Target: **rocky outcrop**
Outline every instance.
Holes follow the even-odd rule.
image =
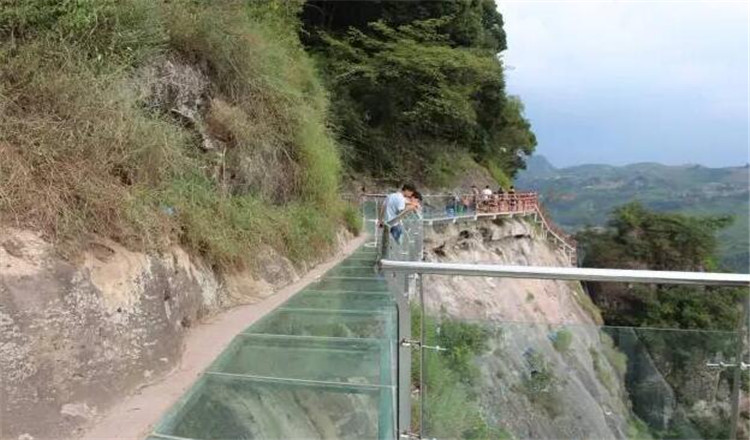
[[[11,229],[0,229],[0,404],[1,438],[70,438],[85,424],[123,395],[163,375],[175,367],[181,354],[183,337],[188,328],[207,317],[233,305],[256,302],[298,278],[300,269],[271,249],[260,250],[261,262],[255,272],[220,274],[176,247],[160,255],[149,255],[130,251],[112,242],[94,240],[77,261],[68,261],[58,256],[52,245],[34,233]]]
[[[480,323],[490,329],[489,350],[478,359],[481,374],[479,395],[484,412],[491,422],[509,432],[516,438],[626,438],[631,417],[624,381],[626,359],[614,346],[611,338],[600,330],[601,318],[579,283],[556,281],[467,277],[426,276],[423,281],[427,307],[431,314]],[[566,266],[570,264],[565,254],[545,240],[534,223],[523,218],[507,218],[443,225],[436,224],[425,231],[426,259],[432,261],[513,265]]]

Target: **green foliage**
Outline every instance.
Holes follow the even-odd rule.
[[[157,52],[165,44],[166,38],[159,3],[146,0],[119,1],[115,0],[24,0],[10,2],[12,6],[0,8],[0,38],[12,43],[41,39],[53,41],[66,47],[73,48],[80,55],[89,59],[92,67],[105,68],[116,68],[122,64],[134,64]]]
[[[572,333],[567,329],[561,329],[555,333],[553,344],[554,348],[559,352],[563,353],[567,352],[570,347],[572,343],[573,337]]]
[[[601,311],[593,301],[589,295],[584,290],[580,282],[576,281],[569,281],[568,285],[570,289],[574,294],[574,298],[579,306],[588,314],[595,324],[600,325],[604,324],[604,320]]]
[[[252,265],[256,253],[249,250],[266,244],[298,261],[312,259],[333,242],[335,228],[345,221],[338,193],[341,166],[338,149],[327,127],[328,96],[311,61],[298,40],[300,2],[271,1],[242,3],[227,1],[72,0],[59,2],[31,0],[0,10],[0,55],[0,154],[0,220],[39,230],[71,250],[81,249],[90,233],[105,236],[139,249],[161,248],[177,241],[219,267]],[[148,89],[141,79],[150,67],[166,60],[177,60],[199,70],[209,82],[204,100],[207,130],[220,133],[227,146],[223,153],[201,151],[195,127],[176,117],[170,108],[159,108],[147,100]]]
[[[449,350],[444,356],[447,367],[457,373],[461,381],[471,385],[479,374],[477,367],[472,360],[476,356],[488,350],[487,339],[489,335],[487,329],[475,324],[452,320],[444,320],[440,326],[440,332],[437,336],[436,341],[439,346],[449,348]]]
[[[345,224],[348,230],[355,235],[359,235],[363,227],[363,221],[361,213],[356,205],[347,204],[344,209],[343,215]]]
[[[612,212],[609,224],[610,229],[607,233],[585,232],[581,236],[587,245],[594,246],[590,263],[595,264],[620,263],[626,263],[628,259],[644,264],[655,270],[696,270],[704,268],[716,252],[716,232],[730,224],[732,220],[726,217],[693,217],[677,213],[659,213],[648,210],[636,201],[617,208]]]
[[[528,353],[526,357],[528,372],[524,377],[521,390],[533,404],[538,406],[550,417],[554,418],[562,413],[562,409],[559,394],[559,379],[555,377],[553,371],[541,353]]]
[[[456,157],[466,153],[474,161],[493,168],[493,175],[505,184],[523,164],[523,156],[531,153],[536,143],[528,122],[523,118],[523,107],[519,99],[507,97],[504,90],[503,68],[496,54],[505,48],[502,20],[491,0],[484,1],[385,3],[382,7],[370,5],[356,14],[342,13],[331,5],[312,3],[306,11],[305,30],[310,48],[318,54],[333,95],[335,118],[340,136],[348,146],[347,160],[354,169],[379,175],[405,176],[435,179],[444,183],[446,151]],[[327,18],[321,21],[318,13]]]
[[[480,325],[450,319],[443,317],[439,319],[428,315],[425,319],[425,341],[430,345],[439,345],[448,351],[425,351],[424,368],[426,373],[424,387],[422,394],[425,398],[425,426],[428,432],[439,433],[441,437],[450,438],[483,439],[501,439],[512,438],[506,431],[487,422],[480,408],[475,387],[478,374],[475,358],[487,351],[488,330]],[[412,307],[412,335],[419,335],[422,316],[418,307]],[[412,375],[414,383],[419,383],[420,357],[412,357]],[[418,423],[420,415],[417,411],[413,418],[413,423]]]
[[[427,164],[424,174],[424,181],[432,188],[451,188],[460,179],[475,172],[480,166],[465,152],[455,152],[448,150],[448,151],[436,152],[432,162]],[[438,151],[438,147],[433,147]]]
[[[601,333],[601,345],[600,347],[604,356],[617,373],[621,381],[624,381],[627,370],[627,364],[628,360],[627,355],[621,352],[616,348],[612,337],[605,333]]]
[[[583,247],[585,256],[583,264],[590,267],[606,267],[645,268],[655,270],[702,270],[713,257],[716,247],[715,233],[730,222],[727,218],[719,217],[696,218],[680,214],[651,212],[637,203],[631,203],[615,210],[609,223],[610,230],[588,230],[578,234],[579,244]],[[606,323],[613,325],[706,329],[734,329],[739,318],[738,302],[746,293],[739,289],[708,287],[626,285],[615,283],[590,283],[592,294],[603,310]],[[618,298],[617,306],[609,306],[611,298]]]
[[[610,370],[598,351],[594,347],[590,347],[589,352],[591,356],[594,370],[600,383],[614,396],[617,392],[617,383]]]
[[[748,290],[707,286],[703,287],[606,283],[589,283],[590,293],[601,309],[608,325],[635,327],[638,340],[647,350],[656,367],[673,389],[680,405],[688,409],[706,398],[695,391],[695,371],[703,367],[707,359],[721,358],[730,360],[735,354],[739,336],[736,332],[741,321],[741,302],[747,299]],[[729,223],[726,217],[691,217],[681,214],[658,213],[650,211],[639,204],[629,204],[614,210],[607,230],[588,230],[578,235],[585,252],[584,265],[596,267],[617,267],[647,269],[697,271],[711,268],[710,263],[715,256],[717,231]],[[674,419],[664,435],[678,438],[699,435],[703,438],[724,438],[726,425],[717,414],[708,415],[689,410],[683,420]],[[602,383],[613,391],[614,380],[599,354],[592,349],[594,368]],[[621,377],[625,372],[625,359],[618,355],[611,343],[604,343],[605,357]],[[654,328],[689,329],[680,331],[658,330]],[[720,377],[718,382],[728,382],[727,377]],[[690,433],[693,425],[699,432]]]
[[[654,438],[649,429],[647,425],[641,420],[635,416],[631,416],[631,417],[628,421],[627,438],[631,440],[651,440]]]

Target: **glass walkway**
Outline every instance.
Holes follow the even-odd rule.
[[[207,439],[291,439],[296,438],[389,439],[394,437],[396,323],[396,309],[392,293],[388,292],[384,278],[375,273],[376,249],[365,245],[316,282],[308,286],[277,309],[239,334],[193,386],[162,419],[148,439],[152,440]]]

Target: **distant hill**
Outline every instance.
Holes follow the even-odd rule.
[[[729,214],[735,217],[735,223],[720,234],[721,265],[730,270],[747,273],[750,259],[750,234],[748,230],[748,212],[750,208],[749,167],[708,168],[699,165],[667,166],[655,163],[642,163],[620,166],[590,164],[557,169],[542,156],[534,155],[527,162],[527,169],[518,174],[515,185],[520,189],[533,189],[541,194],[547,208],[557,223],[572,232],[588,225],[593,226],[604,224],[613,208],[633,200],[639,200],[646,206],[659,211],[675,211],[700,215],[714,215]]]

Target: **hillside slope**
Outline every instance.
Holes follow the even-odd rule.
[[[487,349],[474,360],[479,372],[477,395],[484,413],[491,423],[513,438],[625,438],[632,435],[636,420],[631,414],[624,383],[625,357],[614,348],[612,339],[598,328],[602,319],[579,283],[556,281],[463,277],[428,276],[423,280],[428,312],[439,320],[455,320],[477,324],[488,329]],[[485,221],[434,227],[425,232],[425,246],[428,261],[553,266],[569,266],[566,256],[540,236],[533,224],[520,218],[502,221]],[[428,433],[448,437],[445,433]]]
[[[300,2],[216,2],[128,0],[66,2],[35,0],[0,6],[0,322],[0,438],[71,438],[117,399],[176,367],[186,331],[203,319],[235,304],[252,302],[269,295],[333,253],[346,235],[342,228],[356,229],[358,217],[339,200],[340,164],[338,146],[327,125],[328,98],[312,62],[298,40]]]
[[[650,163],[634,164],[621,167],[606,165],[585,165],[556,169],[542,156],[535,156],[529,159],[527,169],[519,173],[516,182],[519,188],[535,190],[541,193],[548,208],[556,222],[572,232],[587,226],[604,225],[610,212],[616,207],[635,200],[641,201],[645,207],[659,211],[672,211],[700,215],[734,215],[734,223],[726,229],[719,232],[721,263],[734,271],[747,273],[750,266],[750,234],[748,213],[750,209],[749,167],[708,168],[696,165],[668,166]]]
[[[299,263],[332,244],[344,210],[338,196],[341,165],[337,145],[327,126],[328,97],[298,37],[300,2],[221,2],[217,4],[187,1],[155,2],[143,0],[84,2],[36,0],[0,11],[0,156],[0,222],[41,232],[72,258],[92,236],[109,238],[134,250],[159,251],[177,243],[219,268],[253,266],[252,247],[264,242]]]

